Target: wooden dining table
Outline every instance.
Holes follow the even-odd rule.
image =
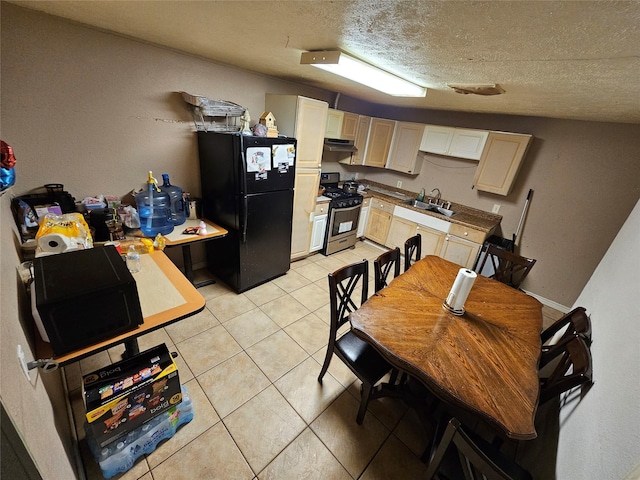
[[[349,315],[353,332],[376,348],[392,365],[422,382],[443,402],[465,411],[486,422],[509,438],[524,440],[536,438],[534,423],[539,393],[538,364],[541,349],[542,305],[538,300],[520,291],[491,279],[478,275],[466,301],[464,314],[458,317],[442,306],[461,267],[437,256],[428,256],[412,265],[408,271],[395,278],[388,286],[371,297],[356,311]]]

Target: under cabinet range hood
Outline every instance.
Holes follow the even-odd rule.
[[[324,151],[335,152],[348,152],[355,153],[359,150],[354,146],[354,140],[330,139],[326,138],[324,141]]]

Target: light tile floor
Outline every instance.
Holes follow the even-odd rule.
[[[335,355],[322,385],[316,381],[325,355],[329,324],[329,302],[327,273],[347,264],[367,258],[370,262],[370,292],[373,293],[373,261],[383,250],[372,244],[359,241],[355,248],[326,257],[318,254],[293,263],[286,275],[239,295],[220,282],[198,289],[207,300],[206,307],[201,313],[139,338],[141,351],[163,342],[176,353],[180,379],[192,396],[195,413],[194,419],[180,428],[172,438],[159,444],[155,451],[139,459],[131,470],[114,478],[152,480],[201,479],[241,480],[246,479],[416,479],[425,477],[426,467],[419,459],[428,438],[415,413],[396,399],[379,399],[371,402],[362,426],[354,423],[359,401],[359,381]],[[118,346],[65,368],[87,479],[103,478],[84,441],[81,383],[82,375],[121,359],[123,347]],[[561,314],[544,306],[545,325]]]

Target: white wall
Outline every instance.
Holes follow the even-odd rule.
[[[565,406],[561,411],[561,422],[557,466],[557,478],[561,480],[579,479],[584,480],[622,479],[640,463],[640,215],[639,201],[574,305],[583,305],[591,316],[593,340],[592,346],[594,385],[581,402],[574,402]]]

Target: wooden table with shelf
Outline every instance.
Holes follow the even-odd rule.
[[[182,250],[185,275],[190,282],[197,288],[215,283],[215,280],[210,279],[200,282],[194,282],[194,278],[191,253],[191,246],[194,244],[211,240],[223,237],[229,233],[226,229],[207,220],[204,219],[187,220],[184,224],[176,226],[170,234],[164,236],[166,240],[166,247],[182,246]],[[198,227],[201,221],[205,222],[207,231],[206,235],[188,234],[181,233],[188,228]]]
[[[349,315],[353,332],[372,345],[394,366],[418,379],[446,404],[462,409],[483,420],[507,437],[520,440],[536,438],[534,422],[539,392],[538,365],[541,347],[542,305],[533,297],[486,277],[478,276],[465,304],[465,313],[461,316],[454,315],[443,308],[442,303],[447,296],[461,266],[435,256],[427,256],[392,281],[390,285],[371,297],[356,311]]]
[[[198,313],[204,309],[205,299],[194,286],[162,251],[153,251],[151,254],[141,254],[141,270],[133,275],[136,282],[143,318],[143,324],[133,330],[81,349],[55,357],[50,345],[42,340],[36,330],[36,351],[38,359],[46,359],[50,368],[69,364],[122,343],[126,346],[125,354],[129,356],[138,353],[137,337],[153,331]]]

